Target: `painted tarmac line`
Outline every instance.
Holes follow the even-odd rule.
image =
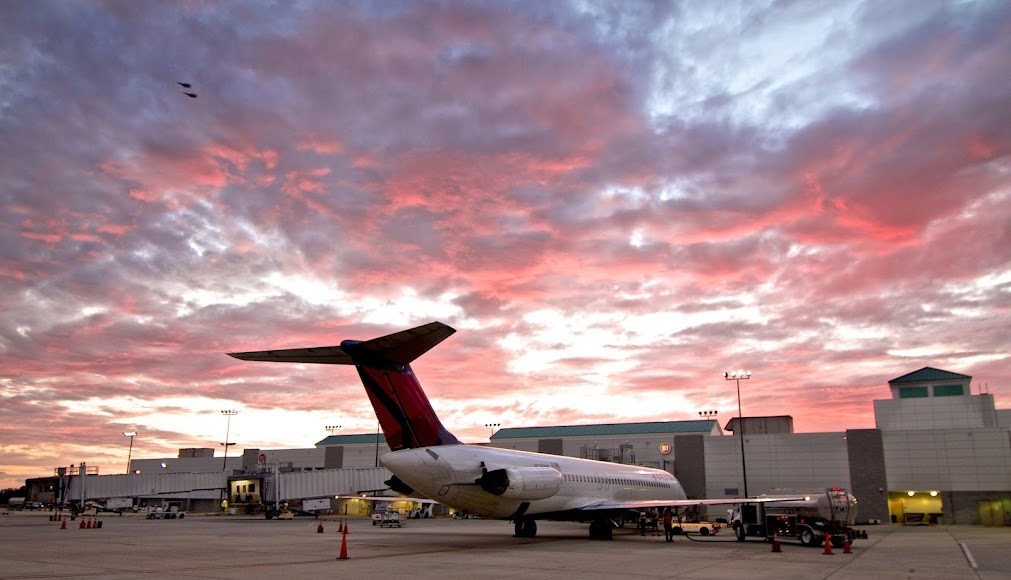
[[[978,569],[978,565],[971,552],[966,542],[963,541],[958,543],[961,547],[965,556],[974,570],[975,569]]]

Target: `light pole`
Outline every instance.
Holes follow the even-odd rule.
[[[490,429],[489,440],[494,433],[496,428],[500,427],[502,425],[499,423],[485,423],[484,426]]]
[[[226,428],[226,435],[225,442],[221,444],[224,445],[223,471],[225,471],[227,467],[227,457],[228,447],[234,443],[229,442],[230,422],[231,417],[238,414],[238,410],[223,410],[219,412],[227,417]]]
[[[710,410],[708,411],[702,411],[698,412],[698,415],[703,418],[709,420],[714,420],[716,415],[719,413],[715,410]]]
[[[333,435],[343,427],[339,425],[330,425],[325,427],[328,432],[329,432],[331,436]]]
[[[739,410],[739,423],[737,428],[740,430],[740,436],[743,485],[745,498],[749,497],[747,484],[744,439],[744,422],[741,407],[740,380],[748,380],[751,376],[751,371],[738,370],[723,373],[725,380],[734,380],[737,385],[737,394]]]
[[[127,466],[126,473],[129,475],[132,456],[132,448],[134,439],[137,435],[137,432],[123,432],[123,436],[129,437],[130,441],[129,448]]]

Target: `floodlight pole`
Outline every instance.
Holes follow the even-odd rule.
[[[126,472],[128,475],[130,472],[130,468],[132,456],[132,449],[134,438],[137,434],[137,432],[123,432],[123,436],[129,437],[130,441],[128,455],[127,467]]]
[[[739,423],[737,428],[740,430],[740,438],[742,467],[743,489],[745,498],[749,497],[747,484],[746,467],[744,440],[744,421],[741,404],[740,385],[740,380],[748,380],[751,376],[751,371],[740,371],[723,372],[724,380],[735,380],[737,387],[737,395],[739,410]]]
[[[490,429],[489,440],[494,433],[496,428],[500,427],[502,425],[499,423],[485,423],[484,425],[485,427]]]

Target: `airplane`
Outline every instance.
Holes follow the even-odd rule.
[[[590,539],[612,540],[614,523],[630,510],[703,505],[723,505],[780,501],[784,498],[746,498],[688,499],[678,479],[665,470],[523,451],[464,444],[443,426],[409,364],[454,333],[455,329],[440,322],[434,322],[365,341],[347,339],[335,346],[227,353],[239,360],[322,364],[355,365],[391,450],[380,461],[394,476],[385,482],[393,491],[405,495],[420,495],[464,512],[485,518],[513,521],[515,537],[535,538],[538,519],[589,522]]]

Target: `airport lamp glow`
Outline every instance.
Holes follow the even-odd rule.
[[[741,457],[742,461],[742,472],[744,495],[745,498],[749,497],[748,490],[746,472],[746,466],[744,442],[744,427],[743,414],[741,408],[740,380],[747,380],[751,378],[751,371],[736,370],[723,373],[725,380],[734,380],[737,385],[737,394],[739,410],[739,421],[738,428],[740,431]]]
[[[130,467],[132,456],[132,447],[134,439],[137,435],[137,432],[123,432],[123,436],[129,437],[130,441],[129,448],[127,466],[126,473],[129,474],[130,472]]]

